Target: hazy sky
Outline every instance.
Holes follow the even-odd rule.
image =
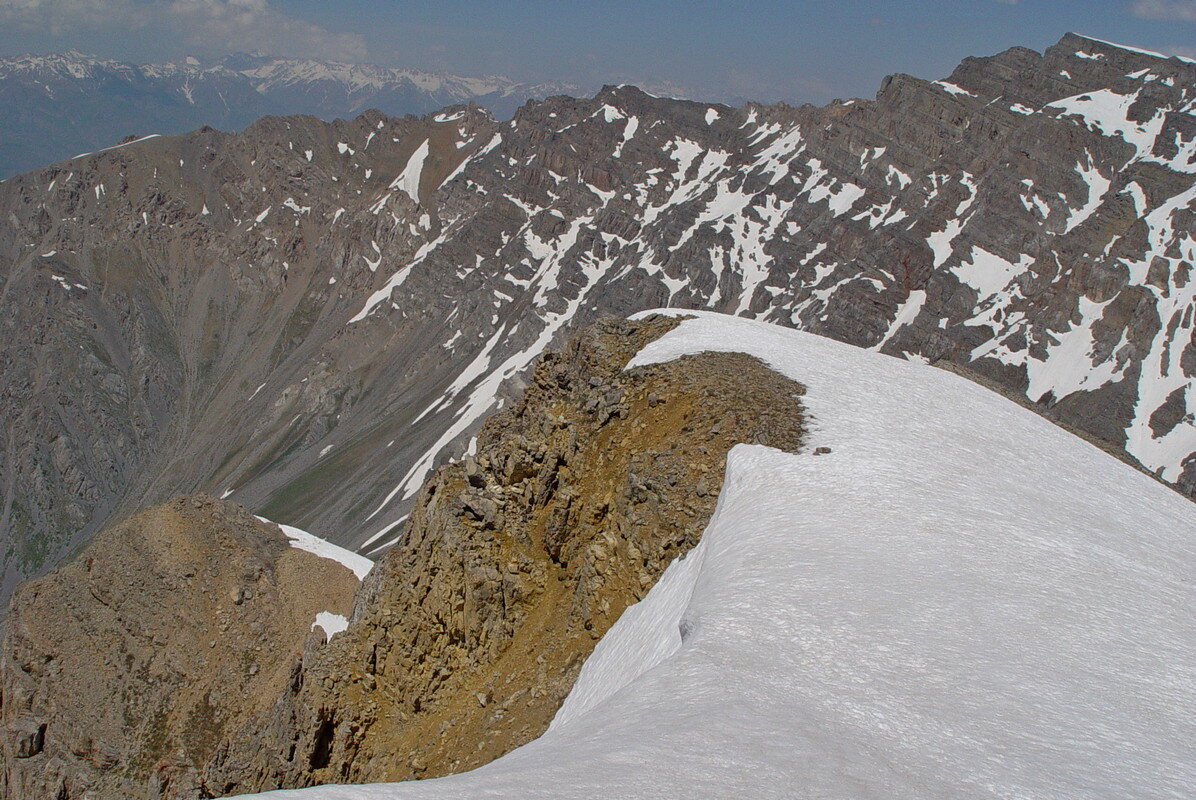
[[[738,2],[651,0],[579,0],[504,2],[365,0],[0,0],[0,56],[74,49],[122,60],[147,61],[255,50],[286,56],[327,58],[471,74],[501,73],[522,80],[571,82],[588,88],[610,82],[634,82],[651,87],[683,86],[699,97],[824,102],[835,97],[872,96],[885,73],[906,72],[926,78],[944,77],[965,55],[988,55],[1018,44],[1042,51],[1069,30],[1164,52],[1196,56],[1196,0],[829,0]]]

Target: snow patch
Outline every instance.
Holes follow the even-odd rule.
[[[260,521],[277,526],[290,541],[292,547],[309,552],[326,559],[338,562],[354,573],[360,581],[364,579],[373,566],[373,561],[295,527],[274,522],[258,515]]]
[[[933,82],[950,94],[973,97],[977,96],[975,94],[954,84],[942,80]]]
[[[342,615],[324,611],[317,614],[314,622],[312,623],[311,630],[318,628],[322,629],[326,641],[330,640],[333,636],[347,629],[348,625],[348,621],[346,617]]]
[[[1138,99],[1138,93],[1123,95],[1108,89],[1100,89],[1060,100],[1049,104],[1045,108],[1058,110],[1062,116],[1079,117],[1087,128],[1108,137],[1120,138],[1135,147],[1139,156],[1149,154],[1164,123],[1165,114],[1159,113],[1146,122],[1138,122],[1129,118],[1129,109]]]
[[[420,201],[419,194],[419,186],[424,163],[429,153],[429,140],[425,139],[409,158],[404,168],[398,177],[388,187],[393,190],[398,189],[403,191],[418,205]]]

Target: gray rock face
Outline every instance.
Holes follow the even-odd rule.
[[[190,59],[177,63],[137,65],[72,53],[0,59],[0,105],[9,110],[0,121],[0,176],[7,176],[79,153],[109,146],[128,135],[177,134],[208,124],[224,129],[239,129],[266,114],[311,114],[326,119],[354,116],[372,107],[394,115],[429,113],[450,104],[473,101],[504,118],[529,98],[577,90],[568,84],[525,84],[498,76],[471,77],[310,60],[289,60],[239,54],[211,63]]]
[[[461,449],[484,415],[520,389],[526,369],[550,342],[598,317],[667,305],[739,313],[955,368],[1021,400],[1191,494],[1196,491],[1196,354],[1192,272],[1196,66],[1069,35],[1042,55],[1021,48],[963,63],[945,82],[889,77],[876,97],[817,107],[725,107],[651,97],[631,87],[607,88],[594,98],[529,101],[508,124],[467,106],[416,119],[366,114],[349,122],[267,117],[236,136],[209,131],[139,143],[63,163],[0,184],[1,415],[7,432],[0,523],[8,581],[43,569],[104,522],[183,491],[208,490],[367,553],[389,545],[431,467]]]

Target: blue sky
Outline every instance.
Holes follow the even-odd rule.
[[[471,74],[503,74],[522,80],[571,82],[587,88],[610,82],[633,82],[655,88],[682,87],[703,98],[823,103],[835,97],[872,96],[884,75],[901,71],[928,78],[943,77],[966,55],[989,55],[1017,44],[1042,51],[1068,30],[1166,52],[1196,56],[1196,0],[909,0],[903,1],[829,0],[738,2],[655,0],[472,2],[465,0],[402,2],[395,0],[0,0],[0,55],[73,49],[113,58],[143,61],[254,50],[295,57],[318,57]]]

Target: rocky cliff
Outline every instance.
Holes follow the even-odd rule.
[[[552,342],[601,316],[666,305],[728,311],[951,366],[1030,404],[1191,495],[1196,485],[1196,354],[1192,270],[1196,65],[1069,34],[1043,55],[1021,48],[966,61],[944,81],[892,76],[871,101],[850,100],[823,107],[728,107],[651,97],[631,87],[609,87],[591,100],[560,97],[526,104],[509,124],[462,106],[419,119],[367,115],[331,124],[308,118],[268,118],[233,136],[210,131],[137,143],[67,162],[0,183],[1,414],[6,432],[1,527],[7,582],[41,571],[104,524],[181,492],[208,491],[367,552],[392,546],[427,474],[473,435],[483,416],[517,391],[531,362]]]
[[[205,798],[197,767],[213,759],[231,732],[269,707],[293,680],[294,663],[302,651],[317,649],[326,632],[315,624],[325,614],[347,614],[360,581],[341,563],[292,547],[277,526],[259,521],[243,509],[208,497],[195,495],[156,507],[100,534],[75,558],[51,574],[23,586],[13,599],[0,664],[0,795],[11,800],[77,800],[81,798]]]
[[[245,512],[213,500],[178,501],[101,535],[74,562],[23,588],[13,600],[12,633],[0,664],[8,737],[8,795],[11,800],[212,797],[258,789],[442,775],[478,766],[542,734],[571,687],[582,662],[623,611],[647,592],[669,563],[694,545],[714,510],[728,449],[738,442],[755,442],[795,452],[803,436],[802,388],[742,354],[710,354],[624,371],[631,356],[677,321],[656,316],[641,322],[607,321],[539,361],[520,400],[481,427],[472,456],[439,469],[425,485],[396,545],[376,565],[358,591],[348,628],[325,644],[303,634],[322,602],[317,595],[295,596],[269,539]],[[238,536],[266,555],[220,552],[228,536]],[[323,579],[310,572],[298,585],[316,585]],[[184,523],[182,536],[158,534]],[[95,584],[126,586],[118,595]],[[153,533],[154,552],[139,551]],[[169,635],[142,619],[171,627]],[[144,638],[143,650],[125,643]]]

